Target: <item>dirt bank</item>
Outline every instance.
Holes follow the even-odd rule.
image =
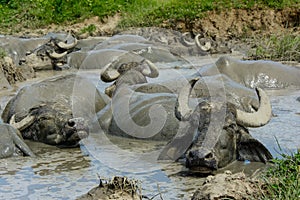
[[[192,31],[196,33],[201,32],[209,36],[230,38],[235,37],[252,36],[258,33],[263,35],[274,34],[281,34],[287,31],[300,32],[300,10],[295,8],[287,8],[280,10],[266,9],[254,8],[249,10],[241,9],[234,9],[219,11],[210,11],[206,13],[204,18],[191,21],[179,21],[169,20],[162,25],[165,27],[170,27],[174,29],[185,31]]]

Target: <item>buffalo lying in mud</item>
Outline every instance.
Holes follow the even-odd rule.
[[[151,61],[144,59],[139,62],[133,62],[123,63],[119,65],[114,62],[109,65],[101,74],[101,80],[105,82],[110,82],[115,81],[112,85],[107,88],[106,87],[105,93],[109,96],[111,97],[116,89],[120,87],[118,86],[125,85],[133,85],[143,83],[147,83],[147,81],[146,77],[153,78],[154,78],[158,77],[159,73],[157,68]]]
[[[37,141],[52,145],[63,147],[70,147],[77,146],[80,140],[88,136],[89,131],[88,127],[90,118],[93,118],[93,114],[102,109],[106,104],[106,97],[98,92],[93,84],[79,75],[69,74],[51,78],[31,85],[23,88],[18,93],[18,94],[9,101],[2,115],[3,121],[11,124],[18,128],[21,132],[23,138]]]
[[[73,51],[78,43],[77,39],[70,34],[58,34],[50,33],[44,37],[38,38],[18,38],[10,36],[6,36],[0,37],[0,46],[13,60],[16,66],[22,65],[26,65],[31,67],[35,70],[39,70],[52,69],[60,69],[67,61],[67,54]]]
[[[235,160],[248,160],[252,161],[265,162],[272,157],[266,148],[258,141],[251,137],[245,126],[256,127],[262,126],[268,122],[271,117],[271,110],[268,98],[262,90],[258,89],[258,94],[260,98],[260,105],[258,109],[255,113],[246,113],[236,109],[236,106],[230,103],[219,102],[209,103],[203,99],[196,99],[201,102],[190,116],[183,114],[179,111],[175,115],[176,101],[176,95],[169,93],[143,93],[135,92],[126,87],[121,87],[114,95],[112,99],[112,103],[102,110],[99,114],[99,121],[103,129],[109,134],[125,137],[163,141],[172,141],[160,152],[159,160],[176,160],[179,158],[186,157],[186,165],[193,170],[204,172],[224,167]],[[188,107],[182,102],[178,108],[178,110],[183,110]],[[215,129],[208,129],[209,125],[214,123],[218,125]],[[218,133],[220,136],[215,137],[213,133]],[[158,111],[154,105],[159,104]],[[209,141],[202,145],[203,140]],[[223,118],[217,115],[223,113]],[[213,105],[216,109],[210,109]],[[211,120],[211,116],[217,118]],[[186,116],[184,118],[180,117],[182,115]],[[179,99],[182,99],[182,93]],[[216,141],[214,144],[209,143]],[[188,98],[187,94],[184,95]]]
[[[287,66],[276,62],[266,61],[242,61],[238,60],[225,56],[218,58],[215,64],[201,67],[196,75],[197,77],[200,73],[203,76],[210,76],[218,74],[223,74],[227,76],[234,81],[247,87],[252,88],[258,87],[263,88],[269,88],[276,89],[290,87],[300,87],[300,69],[295,67]]]
[[[259,127],[268,123],[271,118],[272,112],[269,99],[262,89],[258,88],[256,90],[260,101],[260,105],[257,111],[253,113],[249,113],[239,110],[231,103],[201,101],[194,110],[189,107],[188,101],[192,87],[184,87],[179,95],[175,110],[176,116],[181,122],[180,128],[178,133],[175,137],[165,148],[161,154],[161,158],[164,159],[169,157],[173,159],[179,158],[180,153],[188,149],[186,153],[186,166],[193,171],[204,173],[209,173],[214,170],[224,167],[236,160],[246,160],[260,162],[266,162],[272,158],[270,152],[258,141],[250,135],[246,127]],[[191,81],[192,86],[195,84],[196,80]]]
[[[8,124],[0,124],[1,139],[0,142],[0,158],[6,158],[12,156],[21,155],[34,156],[33,152],[30,149],[25,143],[21,137],[20,139],[20,133],[17,129],[12,126]]]
[[[134,35],[116,35],[102,42],[97,45],[92,49],[83,49],[79,51],[74,52],[69,55],[68,63],[70,67],[84,69],[99,69],[103,68],[115,60],[115,58],[121,62],[137,62],[142,59],[146,59],[152,62],[161,62],[165,63],[185,61],[184,59],[177,55],[172,53],[166,48],[153,43],[149,41],[144,38]]]

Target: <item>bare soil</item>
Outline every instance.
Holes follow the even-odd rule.
[[[233,199],[237,200],[248,199],[255,199],[259,198],[263,187],[262,181],[252,178],[247,177],[243,172],[232,174],[229,170],[224,173],[215,175],[216,176],[208,176],[205,181],[203,185],[196,191],[191,200],[203,200],[226,199]]]
[[[281,10],[267,9],[254,8],[249,10],[241,9],[234,9],[218,11],[213,11],[207,12],[204,18],[188,22],[181,21],[173,23],[173,28],[184,31],[190,30],[197,33],[202,32],[208,36],[221,37],[226,37],[230,38],[234,37],[251,36],[258,33],[263,35],[274,34],[281,34],[284,32],[288,31],[296,33],[300,33],[300,9],[294,8],[286,8]],[[165,26],[172,25],[171,20],[163,25]]]

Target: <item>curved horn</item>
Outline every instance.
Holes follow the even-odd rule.
[[[193,87],[194,87],[195,83],[199,80],[199,77],[198,77],[189,81],[189,83],[181,89],[178,96],[175,108],[175,115],[177,119],[182,120],[187,120],[190,116],[192,113],[192,108],[191,110],[188,104],[189,97]]]
[[[272,114],[272,110],[269,98],[265,92],[260,88],[256,88],[256,91],[259,98],[260,104],[260,105],[257,111],[253,113],[248,113],[240,110],[236,110],[236,117],[237,123],[246,127],[258,127],[262,126],[266,124],[270,121]]]
[[[11,125],[15,128],[19,130],[20,131],[24,130],[25,129],[33,123],[35,119],[35,117],[30,115],[31,116],[28,116],[23,119],[19,122],[15,122],[15,115],[13,115],[10,120],[9,123]]]
[[[186,37],[189,33],[190,32],[186,32],[182,34],[182,38],[183,42],[188,46],[191,46],[195,45],[195,42],[190,42],[185,39],[185,35]]]
[[[200,40],[202,40],[202,41],[206,39],[204,38],[202,38],[199,40],[200,34],[197,34],[195,38],[196,45],[202,50],[205,51],[209,51],[211,48],[211,42],[207,41],[203,41],[206,43],[203,45],[199,42],[201,42]]]
[[[147,62],[145,63],[149,66],[147,67],[142,69],[141,73],[145,76],[152,78],[154,78],[158,77],[159,73],[158,69],[155,64],[150,61],[146,59],[142,61],[142,63],[145,62]]]
[[[66,54],[67,56],[67,51],[64,52],[59,54],[58,52],[57,54],[54,50],[52,53],[48,53],[48,54],[50,58],[59,59],[65,56]]]
[[[76,38],[74,37],[73,36],[74,40],[73,42],[68,44],[69,43],[63,42],[59,42],[58,41],[57,46],[62,49],[66,49],[66,50],[74,48],[77,44],[78,42]],[[72,37],[70,33],[69,34],[67,37],[67,39],[70,35]]]
[[[111,67],[112,63],[110,63],[105,67],[104,68],[105,70],[101,73],[100,77],[102,81],[107,82],[111,82],[117,79],[120,75],[120,73],[118,72],[119,71]]]

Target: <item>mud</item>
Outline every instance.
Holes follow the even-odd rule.
[[[1,77],[1,81],[5,82],[3,83],[5,84],[6,80],[9,84],[13,84],[17,82],[18,81],[22,81],[26,80],[26,79],[21,70],[18,68],[16,66],[13,62],[13,60],[9,57],[2,57],[4,58],[0,59],[0,70],[2,75],[0,75]],[[4,85],[4,86],[1,87],[8,87]]]
[[[99,181],[99,186],[96,187],[91,190],[86,194],[79,197],[77,200],[94,200],[98,199],[109,200],[107,199],[122,200],[127,199],[138,200],[142,199],[141,189],[138,184],[138,181],[134,180],[131,180],[125,177],[112,177],[111,180],[104,180],[100,178]]]
[[[257,179],[247,177],[243,172],[233,174],[229,171],[224,172],[226,173],[218,174],[215,176],[208,176],[205,181],[203,185],[196,191],[191,200],[203,200],[226,199],[233,199],[237,200],[248,199],[253,199],[251,198],[257,199],[261,193],[261,188],[262,182]]]

